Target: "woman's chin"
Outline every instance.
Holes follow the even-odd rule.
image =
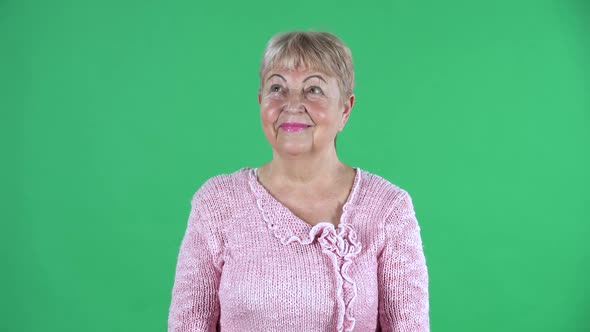
[[[290,142],[289,143],[281,144],[280,145],[276,147],[276,151],[281,155],[288,156],[294,156],[303,155],[310,152],[311,150],[311,146],[310,144]]]

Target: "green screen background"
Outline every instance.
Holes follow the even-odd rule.
[[[352,49],[356,71],[356,103],[347,126],[337,139],[341,161],[381,175],[410,192],[421,227],[430,280],[431,325],[433,331],[590,331],[590,193],[590,3],[583,1],[514,0],[488,1],[276,2],[256,1],[212,4],[199,1],[18,1],[0,0],[0,98],[3,151],[3,198],[1,331],[165,331],[177,254],[188,216],[191,196],[208,177],[267,162],[272,152],[262,133],[256,100],[258,64],[266,41],[277,32],[295,29],[328,30],[340,36]]]

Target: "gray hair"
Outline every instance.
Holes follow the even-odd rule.
[[[262,59],[259,71],[260,83],[259,90],[262,89],[264,76],[271,70],[275,68],[283,68],[294,70],[301,66],[308,69],[320,71],[337,79],[343,101],[352,94],[354,86],[354,72],[351,51],[337,36],[327,32],[305,31],[291,31],[273,36],[267,43]]]

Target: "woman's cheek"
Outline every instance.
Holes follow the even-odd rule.
[[[278,113],[271,108],[265,108],[267,109],[263,109],[261,114],[261,118],[263,125],[266,129],[273,129],[275,123],[277,119],[277,115]]]
[[[271,98],[269,97],[266,101],[266,108],[276,110],[274,109],[279,109],[284,103],[284,101],[280,98]]]
[[[325,108],[317,105],[310,105],[306,108],[312,117],[314,121],[314,122],[323,123],[329,115]]]
[[[325,100],[321,99],[316,99],[318,100],[307,100],[304,104],[305,107],[309,110],[314,112],[315,113],[322,113],[326,111],[327,111],[328,106]]]

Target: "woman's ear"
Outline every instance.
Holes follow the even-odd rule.
[[[341,125],[339,131],[342,131],[349,118],[352,109],[354,104],[355,98],[355,96],[356,95],[352,94],[344,101],[343,106],[342,120]]]
[[[261,92],[259,89],[257,96],[259,106],[261,103]]]
[[[352,93],[348,99],[349,105],[349,111],[348,109],[349,113],[352,108],[354,104],[355,99],[355,95],[353,94]]]

